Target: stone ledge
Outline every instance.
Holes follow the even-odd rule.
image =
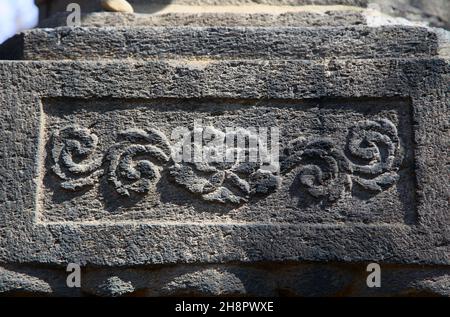
[[[64,27],[53,29],[36,29],[24,32],[7,42],[0,50],[0,58],[32,60],[81,59],[121,59],[125,58],[144,59],[161,59],[190,58],[198,60],[235,59],[243,59],[286,60],[290,59],[313,60],[337,58],[344,59],[405,58],[436,56],[439,44],[437,34],[425,28],[389,26],[376,28],[360,26],[361,27],[311,28],[277,27],[265,28],[221,27],[208,28],[204,27],[155,27],[117,28],[78,28]],[[10,50],[11,45],[15,47],[16,51]]]
[[[285,6],[293,7],[297,6],[312,5],[320,6],[323,5],[339,5],[344,6],[367,7],[368,3],[368,0],[128,0],[136,12],[141,13],[156,13],[162,10],[169,10],[174,7],[218,7],[223,6],[234,7],[251,7],[256,8],[264,6],[280,7]],[[85,0],[78,0],[77,3],[79,3],[84,13],[99,11],[103,11],[99,1]],[[70,0],[60,0],[52,2],[48,9],[50,16],[56,13],[65,11],[67,6],[70,2]],[[45,6],[45,2],[40,5]]]
[[[298,27],[341,26],[366,25],[366,19],[361,10],[348,10],[344,11],[344,8],[334,8],[326,7],[319,10],[281,10],[277,13],[271,12],[258,12],[250,13],[229,11],[221,12],[209,12],[206,10],[203,12],[167,12],[163,11],[157,14],[121,14],[105,12],[98,12],[82,14],[80,26],[89,27],[148,27],[155,26],[172,27],[176,26],[225,27],[245,26],[250,27],[279,27],[285,26]],[[40,22],[39,27],[44,28],[53,28],[67,25],[67,18],[70,13],[57,13],[50,18]]]
[[[450,296],[450,273],[448,267],[430,266],[414,266],[382,265],[382,288],[368,288],[366,284],[367,273],[366,268],[369,263],[344,264],[331,262],[325,263],[260,262],[252,264],[192,265],[103,268],[81,267],[82,281],[81,288],[67,288],[66,283],[67,273],[64,268],[22,265],[8,265],[0,269],[0,295],[51,296],[221,296],[298,296],[307,297],[324,296],[328,297],[345,296]]]

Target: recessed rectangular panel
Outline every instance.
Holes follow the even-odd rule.
[[[44,121],[43,136],[42,186],[38,186],[38,221],[47,223],[96,221],[111,223],[134,221],[140,223],[232,223],[341,224],[345,223],[388,224],[415,224],[416,218],[413,140],[410,102],[405,99],[274,100],[156,99],[142,100],[57,98],[43,100]],[[176,139],[176,131],[191,131],[198,122],[211,131],[228,136],[227,128],[237,128],[255,135],[260,143],[264,142],[263,133],[267,128],[268,141],[273,140],[269,132],[279,129],[279,169],[267,170],[262,162],[247,165],[239,162],[223,164],[216,162],[202,164],[175,161],[173,155]]]

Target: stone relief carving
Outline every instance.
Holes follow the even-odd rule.
[[[325,198],[330,201],[335,201],[351,190],[354,184],[361,186],[365,191],[380,192],[397,182],[399,178],[398,172],[402,157],[400,144],[397,130],[394,124],[385,118],[375,121],[367,120],[361,121],[351,128],[347,137],[347,143],[344,151],[335,148],[335,141],[323,138],[300,138],[291,142],[284,150],[281,161],[281,168],[283,174],[299,166],[299,178],[301,184],[311,196],[318,198]]]
[[[267,194],[274,190],[278,187],[279,179],[277,175],[278,168],[274,166],[265,165],[263,161],[259,158],[254,162],[249,159],[249,149],[244,147],[240,147],[238,143],[235,147],[225,150],[228,152],[223,156],[232,158],[231,160],[216,162],[207,162],[177,163],[170,168],[170,173],[175,182],[183,186],[191,192],[200,195],[203,200],[213,202],[238,204],[243,202],[247,202],[250,196],[258,194]],[[225,133],[212,127],[207,127],[206,131],[208,135],[213,135],[218,139],[226,140],[230,139],[234,141],[240,138],[257,145],[259,141],[256,135],[245,129],[240,129],[231,132]],[[219,149],[214,147],[210,142],[202,145],[204,153],[213,153]],[[192,142],[192,153],[195,149],[196,145]]]
[[[60,185],[63,189],[75,191],[94,184],[100,176],[105,175],[118,194],[128,197],[133,193],[144,194],[160,180],[162,171],[167,170],[171,181],[205,201],[227,204],[239,204],[248,202],[251,197],[257,195],[267,195],[276,190],[281,182],[281,176],[295,170],[301,187],[312,197],[332,201],[340,199],[356,185],[367,191],[378,193],[395,184],[399,180],[398,170],[403,157],[397,130],[394,124],[386,119],[361,121],[349,128],[346,143],[341,145],[329,138],[309,137],[300,137],[292,141],[283,149],[279,167],[260,161],[248,162],[249,149],[237,146],[228,150],[226,157],[234,157],[232,161],[206,162],[175,162],[172,157],[173,148],[165,135],[156,129],[130,129],[120,132],[116,142],[102,155],[96,153],[99,138],[89,130],[75,125],[62,128],[53,134],[51,156],[54,164],[51,169],[62,181]],[[258,137],[243,129],[225,133],[212,127],[208,127],[210,134],[220,138],[235,137],[240,134],[249,140]],[[208,154],[217,151],[211,143],[205,143],[203,148]],[[192,142],[191,146],[193,150],[196,145]]]
[[[143,193],[148,192],[151,186],[156,184],[160,177],[160,171],[161,165],[169,161],[171,153],[170,146],[168,141],[164,134],[154,129],[143,130],[137,129],[130,129],[119,133],[119,142],[113,145],[109,150],[106,156],[106,160],[109,161],[109,165],[107,174],[109,179],[114,185],[117,192],[121,195],[126,196],[130,196],[130,191],[138,193]],[[140,158],[137,162],[135,158]]]
[[[91,186],[95,183],[97,178],[102,172],[97,169],[101,166],[102,160],[101,156],[96,156],[95,151],[98,144],[98,137],[89,130],[75,125],[65,127],[60,130],[55,132],[52,137],[52,147],[51,154],[53,162],[52,171],[62,179],[61,187],[68,190],[79,190],[87,186]]]
[[[306,191],[315,198],[321,198],[326,197],[329,201],[334,201],[340,198],[351,184],[350,175],[350,166],[341,150],[336,149],[333,141],[323,138],[314,138],[310,140],[302,137],[291,142],[285,150],[282,162],[282,171],[286,173],[297,166],[301,167],[298,175],[301,185],[305,187]]]
[[[402,157],[399,139],[397,130],[394,124],[386,119],[382,119],[375,121],[371,121],[367,120],[360,122],[352,128],[348,137],[347,147],[350,154],[351,166],[353,173],[352,177],[353,181],[367,190],[379,192],[398,181],[399,177],[397,173]]]

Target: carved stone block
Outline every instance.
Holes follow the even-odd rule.
[[[213,285],[218,275],[225,274],[227,281],[253,281],[253,286],[263,282],[267,267],[256,267],[262,261],[278,268],[270,277],[271,283],[300,296],[305,294],[300,285],[313,289],[315,283],[302,277],[339,271],[338,289],[310,293],[332,295],[347,287],[357,263],[375,262],[412,267],[421,264],[440,267],[422,279],[445,276],[449,266],[449,142],[448,61],[440,54],[439,38],[433,30],[415,27],[348,27],[336,28],[165,28],[106,29],[98,28],[65,28],[32,30],[14,40],[22,45],[15,57],[28,60],[0,61],[0,262],[4,267],[3,281],[11,281],[16,264],[39,266],[39,270],[24,270],[21,275],[39,276],[43,292],[48,292],[47,278],[70,262],[86,266],[89,279],[82,292],[113,296],[99,285],[122,284],[120,267],[129,267],[126,288],[118,295],[159,284],[162,295],[178,294],[173,285],[182,285],[185,280],[195,281],[187,294],[277,294],[268,286],[243,289],[231,284],[224,292],[201,285]],[[239,134],[260,143],[260,138],[250,127],[279,129],[278,164],[268,167],[264,162],[203,164],[176,161],[173,154],[177,143],[172,131],[181,126],[194,133],[196,121],[218,137],[233,138]],[[415,283],[444,295],[442,285]],[[52,287],[57,293],[66,294],[63,286],[54,280]],[[336,267],[322,268],[320,262],[335,262]],[[103,270],[101,274],[90,271],[91,265]],[[181,265],[170,272],[165,265]],[[304,261],[318,263],[312,270]],[[226,127],[240,128],[229,133]],[[401,282],[402,291],[410,284]],[[349,271],[338,266],[351,265]]]

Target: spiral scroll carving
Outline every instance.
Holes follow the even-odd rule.
[[[285,149],[281,159],[281,171],[286,173],[295,168],[299,167],[298,176],[301,184],[312,197],[319,198],[324,197],[331,201],[339,199],[346,191],[350,191],[355,184],[370,192],[378,193],[395,184],[399,179],[398,171],[403,157],[397,130],[394,124],[387,119],[374,120],[367,120],[361,121],[349,129],[345,153],[336,148],[336,141],[320,138],[300,138],[290,143]]]
[[[354,127],[351,130],[348,137],[347,147],[353,172],[352,180],[367,190],[379,192],[398,181],[399,177],[397,173],[401,159],[400,146],[397,129],[393,123],[386,119],[381,119],[376,121],[365,120],[360,122]]]
[[[82,128],[76,125],[70,125],[54,133],[52,137],[52,147],[51,154],[53,161],[52,171],[63,180],[60,185],[63,189],[74,191],[79,190],[87,186],[93,185],[101,172],[96,170],[101,166],[102,159],[101,156],[96,156],[95,151],[98,144],[98,139],[96,135],[91,133],[89,129]]]
[[[153,185],[155,185],[160,178],[160,167],[170,159],[170,146],[164,134],[154,129],[140,130],[142,129],[130,129],[119,133],[119,137],[122,141],[112,146],[109,150],[106,158],[109,162],[108,173],[108,178],[113,184],[117,192],[123,196],[130,196],[132,192],[137,193],[147,193]]]
[[[300,183],[310,195],[316,198],[325,198],[330,201],[334,201],[340,198],[350,185],[350,180],[349,175],[350,169],[349,164],[341,151],[335,148],[333,141],[323,138],[313,138],[311,141],[303,137],[293,141],[286,149],[284,155],[286,159],[282,162],[282,168],[285,172],[300,164],[298,175]]]
[[[108,181],[119,195],[129,197],[134,193],[141,194],[149,192],[160,180],[162,169],[166,170],[170,180],[205,201],[226,204],[239,204],[249,202],[252,196],[267,195],[279,188],[281,176],[295,169],[297,182],[293,183],[314,198],[329,201],[335,201],[345,196],[357,195],[361,194],[361,189],[375,195],[391,187],[400,179],[399,172],[403,156],[403,151],[397,129],[394,123],[385,118],[374,120],[362,120],[349,128],[348,133],[332,139],[312,136],[307,138],[300,137],[290,142],[284,149],[279,162],[271,159],[267,162],[262,160],[249,160],[250,150],[245,144],[262,144],[258,136],[246,129],[224,132],[213,127],[207,127],[205,135],[211,135],[211,140],[206,138],[201,145],[203,153],[220,153],[223,149],[212,140],[245,140],[242,144],[226,148],[224,153],[227,160],[177,161],[171,157],[176,152],[162,132],[152,128],[142,129],[135,128],[122,131],[104,154],[100,154],[98,148],[99,138],[88,129],[74,125],[66,126],[53,134],[51,140],[52,171],[62,180],[60,185],[63,189],[76,191],[95,184],[102,175],[106,176]],[[188,148],[195,151],[199,145],[192,141],[192,131],[188,132],[190,137],[187,143]]]

